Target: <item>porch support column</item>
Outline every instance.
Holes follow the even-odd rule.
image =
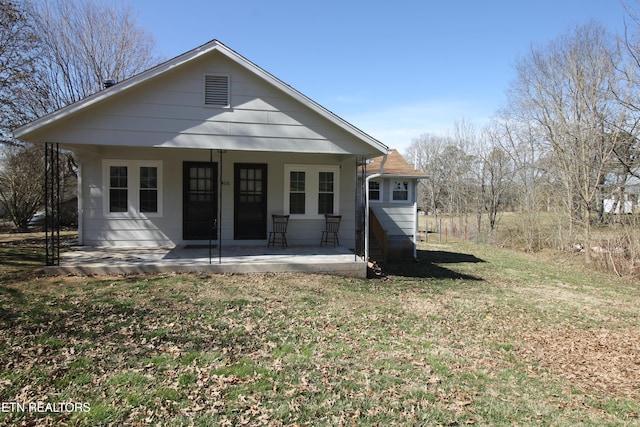
[[[355,160],[355,216],[356,214],[355,240],[354,261],[357,261],[358,256],[364,257],[364,250],[365,228],[364,224],[365,220],[365,196],[364,191],[366,172],[366,156],[360,158],[356,155]]]
[[[209,240],[208,244],[209,260],[209,264],[212,264],[212,237],[213,228],[218,226],[216,220],[213,219],[214,211],[214,190],[213,186],[214,180],[213,174],[212,172],[209,183],[210,188],[209,193],[210,200],[209,211],[209,221],[208,232]],[[214,168],[213,155],[213,149],[209,149],[209,166],[211,171],[213,172]]]
[[[45,220],[45,257],[46,265],[60,265],[60,205],[61,201],[60,188],[60,176],[59,145],[47,142],[45,145],[45,165],[44,188]]]
[[[219,265],[222,261],[222,237],[221,233],[222,229],[222,222],[221,222],[223,206],[222,203],[223,198],[222,193],[223,184],[222,186],[223,168],[223,155],[227,150],[218,150],[219,154],[219,175],[218,182],[219,188],[218,195],[219,193],[218,216],[218,220],[217,218],[218,225],[217,229],[218,233],[218,249]]]
[[[385,154],[382,159],[379,170],[379,172],[368,176],[365,181],[365,241],[365,261],[368,262],[369,260],[369,237],[369,217],[370,203],[368,187],[369,189],[369,183],[372,179],[380,177],[384,174],[384,165],[387,160],[387,154]]]
[[[358,156],[355,156],[355,161],[354,184],[354,199],[354,234],[355,239],[354,252],[354,262],[357,261],[359,238],[358,233],[360,218],[359,212],[360,208],[358,187]]]

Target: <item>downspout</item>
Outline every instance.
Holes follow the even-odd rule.
[[[365,242],[364,254],[365,262],[368,262],[369,258],[369,209],[370,205],[369,194],[369,183],[371,179],[377,178],[383,175],[384,165],[387,159],[388,152],[384,155],[380,165],[379,172],[366,177],[365,182],[365,189],[364,187],[365,195],[365,235],[364,244]]]

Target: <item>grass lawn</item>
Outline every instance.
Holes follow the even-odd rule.
[[[198,426],[227,425],[372,425],[385,426],[516,425],[575,426],[640,425],[640,285],[555,260],[465,243],[421,246],[420,262],[390,267],[386,278],[369,280],[317,275],[215,275],[191,274],[109,277],[44,277],[37,273],[43,258],[33,240],[1,238],[0,245],[0,425],[194,425]],[[29,411],[29,404],[39,404],[42,411]],[[76,403],[81,410],[65,412]]]

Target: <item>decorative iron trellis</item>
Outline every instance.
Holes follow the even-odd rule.
[[[45,233],[46,265],[51,266],[56,265],[60,265],[60,206],[61,202],[60,167],[60,152],[58,143],[45,143],[45,169],[44,186],[45,218],[44,229]]]

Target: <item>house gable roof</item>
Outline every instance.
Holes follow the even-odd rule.
[[[421,171],[414,169],[403,157],[396,149],[391,149],[383,166],[382,175],[413,178],[419,179],[427,177],[427,174]],[[368,175],[380,173],[380,166],[385,156],[380,156],[373,159],[367,166],[367,173]]]
[[[143,83],[155,78],[213,52],[218,52],[246,70],[275,87],[357,139],[369,145],[374,153],[387,153],[387,146],[338,116],[258,66],[219,41],[215,39],[203,45],[130,78],[94,94],[86,98],[33,121],[14,130],[13,134],[15,138],[27,140],[33,135],[56,125],[73,115],[87,110],[92,107],[106,103],[115,96],[139,86]]]

